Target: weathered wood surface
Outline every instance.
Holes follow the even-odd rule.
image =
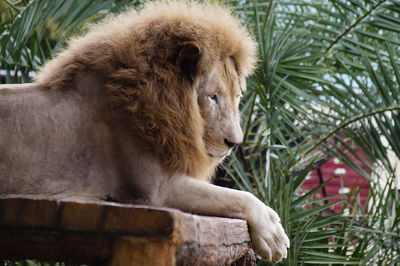
[[[50,261],[63,261],[76,264],[105,265],[166,265],[232,265],[254,265],[254,255],[250,247],[250,240],[248,232],[247,223],[243,220],[193,215],[182,212],[178,210],[135,205],[126,205],[110,203],[89,203],[17,198],[0,198],[0,259],[14,260],[28,258]]]

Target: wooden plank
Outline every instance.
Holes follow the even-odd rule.
[[[172,233],[173,219],[174,215],[179,215],[180,211],[171,209],[145,206],[139,206],[110,203],[95,203],[63,201],[56,201],[41,199],[15,198],[0,198],[0,226],[27,227],[41,228],[60,229],[79,231],[123,234],[128,235],[140,235],[144,236],[161,235],[167,236]]]
[[[63,261],[76,264],[83,263],[93,265],[204,265],[230,265],[236,261],[242,265],[254,265],[254,255],[251,250],[247,224],[244,220],[215,217],[208,217],[189,214],[173,209],[109,203],[97,203],[58,201],[39,199],[15,198],[1,198],[0,203],[0,259],[10,259],[14,260],[28,258],[50,261]]]
[[[57,230],[52,230],[13,228],[0,227],[0,265],[2,260],[36,259],[42,261],[61,261],[74,264],[103,265],[107,263],[112,254],[115,238],[108,235],[102,235],[91,233],[76,232]]]

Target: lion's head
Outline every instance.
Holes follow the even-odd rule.
[[[88,34],[70,41],[68,49],[59,54],[44,67],[38,77],[37,81],[51,89],[68,89],[79,72],[89,69],[101,74],[106,81],[105,90],[115,109],[120,111],[133,131],[157,156],[167,171],[176,172],[204,180],[210,178],[215,168],[231,150],[234,146],[241,143],[243,136],[240,126],[239,112],[238,107],[241,94],[245,87],[245,77],[250,74],[255,64],[256,45],[238,19],[225,8],[212,4],[201,4],[193,2],[165,1],[148,3],[140,12],[131,10],[119,16],[109,18],[100,24],[91,27]]]

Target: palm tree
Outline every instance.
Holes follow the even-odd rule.
[[[225,176],[233,181],[236,187],[253,193],[278,211],[292,242],[288,258],[279,265],[301,265],[306,264],[329,265],[393,265],[400,260],[400,214],[399,195],[394,184],[395,170],[388,154],[389,149],[400,158],[400,58],[400,2],[396,0],[306,0],[295,1],[285,0],[226,0],[225,4],[230,5],[243,22],[253,33],[259,44],[260,63],[256,74],[248,80],[248,91],[242,103],[243,123],[245,143],[236,150],[224,167]],[[118,12],[132,2],[127,0],[67,1],[56,0],[0,1],[0,69],[4,70],[4,82],[29,82],[29,73],[36,70],[48,58],[64,45],[65,38],[84,30],[84,24],[98,20],[108,12]],[[301,188],[304,180],[323,158],[336,157],[353,167],[369,180],[370,190],[367,203],[364,208],[353,203],[352,214],[329,211],[336,202],[327,203],[328,198],[315,197],[316,191],[327,184],[326,182],[308,192]],[[356,188],[351,194],[341,195],[341,202],[350,206],[349,199],[357,195]],[[360,159],[364,168],[354,162],[353,157]],[[355,148],[361,149],[364,157],[360,157]],[[141,6],[137,0],[134,5]]]
[[[387,156],[387,150],[400,151],[400,132],[398,115],[400,84],[399,59],[400,1],[386,1],[333,0],[325,1],[274,1],[263,0],[232,2],[237,12],[254,32],[259,43],[260,55],[260,66],[255,76],[249,80],[249,92],[243,106],[246,141],[236,152],[225,170],[241,189],[250,190],[278,210],[292,239],[290,254],[284,265],[318,264],[391,265],[399,261],[399,211],[398,194],[394,185],[394,170]],[[326,203],[328,198],[315,198],[316,189],[301,194],[301,185],[321,156],[335,156],[353,167],[370,181],[370,195],[365,208],[357,207],[353,214],[325,212],[338,202]],[[386,183],[383,187],[375,173],[378,167],[385,172]],[[358,166],[350,156],[360,159],[368,170]],[[354,144],[361,149],[367,159],[363,159],[355,150]],[[355,195],[341,195],[345,202]],[[388,144],[383,146],[382,137],[386,138]]]

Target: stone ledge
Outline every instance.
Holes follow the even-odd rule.
[[[254,265],[254,255],[250,246],[250,240],[246,221],[235,219],[194,215],[186,213],[173,209],[134,205],[107,203],[94,203],[22,198],[0,198],[0,259],[6,259],[15,260],[28,258],[49,261],[63,261],[76,264],[105,265],[229,265]]]

